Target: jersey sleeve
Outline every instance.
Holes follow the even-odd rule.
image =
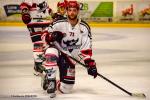
[[[20,7],[20,8],[23,14],[24,13],[28,13],[29,12],[26,12],[30,10],[32,6],[29,4],[25,2],[22,2],[19,7]]]
[[[22,17],[22,21],[26,24],[29,24],[27,23],[31,22],[31,17],[29,12],[31,8],[31,5],[27,4],[29,3],[24,2],[20,4],[21,13]]]
[[[47,29],[48,32],[51,33],[57,30],[57,26],[59,26],[53,22],[52,25],[51,23]]]
[[[64,22],[64,19],[60,20],[57,20],[52,22],[48,28],[48,32],[51,33],[55,31],[60,31],[61,32],[63,28],[64,27],[62,22]]]
[[[46,31],[48,31],[48,33],[52,33],[53,31],[53,24],[50,24],[48,28],[46,28]]]
[[[82,44],[80,50],[81,55],[83,59],[83,60],[91,58],[92,54],[92,39],[91,30],[89,26],[87,25],[89,24],[85,24],[84,26],[82,38]]]

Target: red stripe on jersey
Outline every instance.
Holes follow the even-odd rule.
[[[64,78],[69,79],[75,79],[75,77],[73,76],[64,76]]]
[[[44,22],[36,22],[30,23],[26,26],[30,27],[34,27],[36,25],[40,26],[41,25],[48,25],[52,22],[51,21],[48,21]]]
[[[83,55],[87,56],[86,55],[91,57],[92,55],[92,49],[89,49],[85,50],[81,50],[82,55],[85,56]]]
[[[58,56],[54,54],[49,53],[44,55],[46,56],[44,57],[50,57],[48,56],[54,57],[54,56],[58,57]]]
[[[30,33],[31,37],[33,35],[41,34],[40,35],[44,33],[42,32],[34,32]]]
[[[35,48],[37,49],[33,49],[33,52],[44,52],[43,48],[38,48],[40,49]]]
[[[57,63],[48,63],[44,64],[45,66],[46,67],[52,67],[56,66],[57,68]]]
[[[33,52],[43,52],[45,50],[40,50],[34,49]]]

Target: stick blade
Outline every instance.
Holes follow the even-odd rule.
[[[132,93],[132,96],[137,97],[146,98],[146,95],[143,93]]]

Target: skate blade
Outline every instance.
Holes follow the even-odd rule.
[[[55,98],[56,97],[56,93],[50,93],[50,98]]]
[[[39,76],[43,77],[44,75],[45,74],[38,72],[34,72],[36,73],[32,73],[36,76]]]

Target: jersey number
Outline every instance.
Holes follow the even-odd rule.
[[[74,37],[74,32],[70,32],[70,36]]]

